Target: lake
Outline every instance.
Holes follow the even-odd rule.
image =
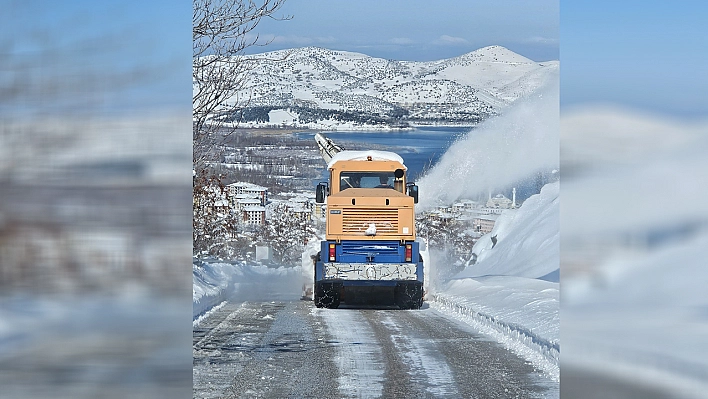
[[[336,143],[347,149],[364,150],[373,145],[374,149],[391,151],[400,155],[408,169],[409,181],[419,179],[423,171],[428,169],[435,164],[456,139],[464,135],[473,128],[467,127],[421,127],[413,130],[397,131],[342,131],[322,132],[322,134],[330,138]],[[313,140],[315,133],[307,132],[294,133],[300,139]],[[322,177],[327,178],[326,169]]]

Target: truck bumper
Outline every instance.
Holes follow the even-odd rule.
[[[330,279],[355,280],[371,280],[375,281],[390,280],[418,280],[417,270],[419,265],[413,263],[369,263],[365,264],[359,263],[323,263],[323,279]]]

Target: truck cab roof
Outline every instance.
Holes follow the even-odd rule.
[[[328,169],[333,168],[336,163],[342,161],[392,161],[400,163],[402,169],[406,170],[402,157],[395,153],[387,151],[370,150],[362,151],[345,150],[334,155],[328,163]]]

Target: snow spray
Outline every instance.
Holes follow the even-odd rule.
[[[559,161],[559,92],[558,73],[548,76],[544,85],[526,97],[518,100],[498,116],[490,118],[457,140],[441,158],[439,162],[418,181],[421,194],[417,211],[428,210],[438,205],[448,205],[461,198],[476,199],[490,192],[496,193],[502,190],[511,191],[512,187],[520,182],[538,180],[540,176],[557,176]],[[541,190],[538,186],[536,192]]]

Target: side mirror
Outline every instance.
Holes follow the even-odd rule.
[[[328,184],[324,182],[322,182],[317,185],[316,192],[316,201],[314,201],[318,204],[322,204],[325,202],[325,198],[328,192]]]
[[[414,201],[414,203],[418,204],[418,193],[419,195],[418,186],[414,184],[416,183],[408,183],[407,186],[407,194],[412,197],[413,197]]]

